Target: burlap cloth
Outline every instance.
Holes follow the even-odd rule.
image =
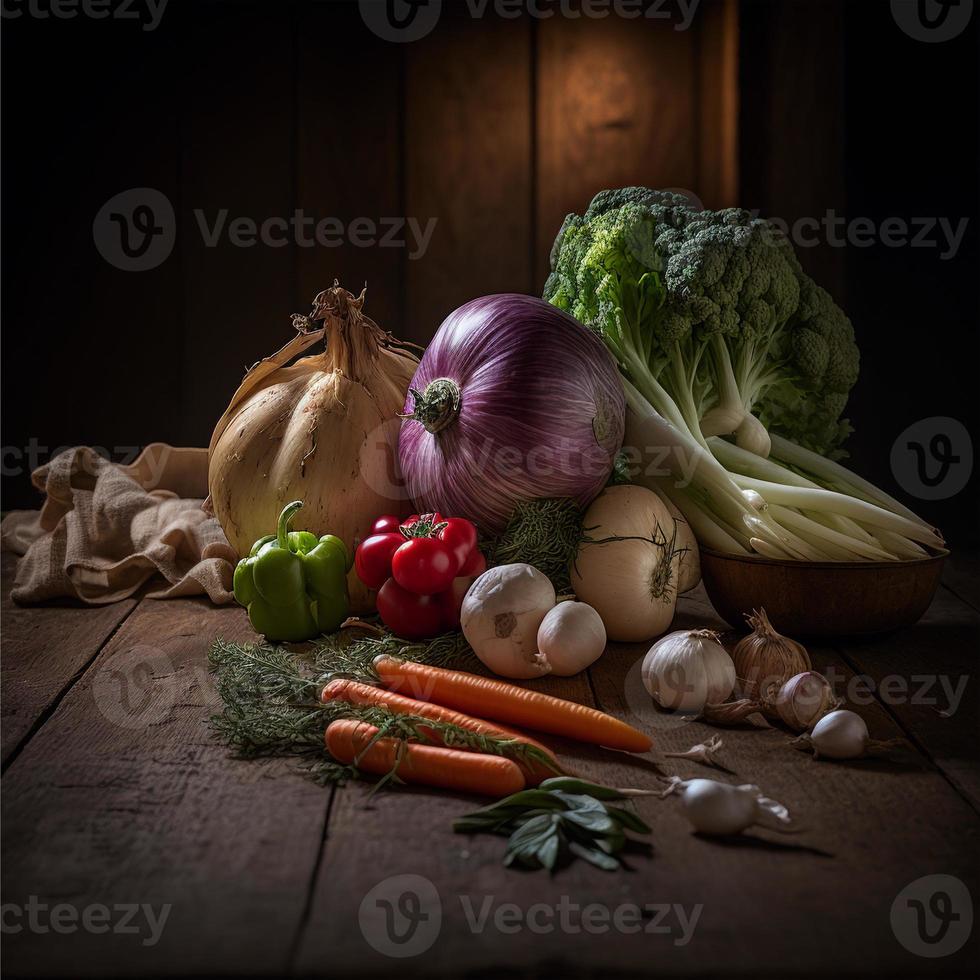
[[[232,602],[232,575],[238,557],[227,541],[217,520],[201,508],[207,492],[207,450],[178,448],[154,442],[131,465],[115,465],[87,446],[66,450],[32,474],[32,483],[47,497],[40,511],[14,511],[0,524],[0,545],[20,555],[12,598],[23,605],[66,595],[92,605],[107,604],[132,595],[149,579],[159,575],[168,585],[148,594],[148,598],[163,599],[205,594],[217,605]]]

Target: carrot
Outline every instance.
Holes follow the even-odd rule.
[[[516,763],[503,757],[405,742],[398,739],[383,737],[372,742],[378,732],[377,727],[352,719],[341,719],[330,723],[325,734],[325,744],[331,755],[340,762],[353,765],[365,772],[381,776],[394,772],[405,782],[497,797],[507,796],[526,787],[524,777]]]
[[[373,661],[374,669],[385,686],[418,699],[433,702],[459,711],[486,716],[493,720],[631,752],[646,752],[652,747],[651,739],[635,728],[598,710],[497,680],[461,671],[455,671],[403,660],[382,654]]]
[[[320,701],[344,701],[354,705],[367,705],[383,707],[399,714],[412,715],[463,728],[478,735],[496,738],[513,739],[547,757],[543,759],[530,757],[514,759],[524,774],[528,785],[537,786],[541,781],[563,772],[554,753],[544,745],[520,732],[491,724],[485,721],[435,704],[411,699],[400,694],[348,679],[336,679],[325,685]],[[438,745],[446,745],[438,728],[420,728],[421,735]]]

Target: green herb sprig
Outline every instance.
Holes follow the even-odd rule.
[[[647,850],[650,845],[627,836],[627,831],[637,834],[649,834],[652,829],[632,811],[607,804],[626,799],[637,792],[610,789],[572,777],[555,777],[542,782],[538,788],[525,790],[456,820],[453,829],[460,833],[490,833],[509,836],[504,865],[553,870],[561,861],[578,857],[603,870],[615,870],[622,866],[621,853],[628,848]]]
[[[490,566],[520,562],[531,564],[550,579],[559,593],[567,592],[570,588],[569,568],[576,555],[583,536],[581,507],[573,500],[566,498],[551,498],[526,501],[517,506],[504,531],[496,539],[480,541]]]
[[[340,764],[325,751],[324,734],[329,723],[340,718],[355,718],[377,727],[378,737],[389,736],[405,741],[425,742],[507,757],[526,765],[546,766],[557,772],[548,754],[517,739],[479,734],[449,723],[411,715],[398,714],[378,705],[353,705],[343,700],[320,702],[322,687],[334,676],[343,676],[367,683],[378,683],[371,664],[377,653],[389,653],[435,665],[459,665],[474,656],[459,634],[447,634],[428,643],[410,643],[380,631],[378,636],[352,638],[335,634],[302,651],[266,644],[245,644],[216,639],[209,652],[209,663],[222,703],[222,710],[211,718],[211,730],[241,757],[297,757],[306,773],[321,783],[342,782],[358,774],[356,766]],[[381,782],[400,782],[393,772]]]

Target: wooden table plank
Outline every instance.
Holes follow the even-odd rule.
[[[43,717],[52,710],[80,672],[91,662],[107,639],[136,607],[136,600],[125,600],[105,606],[93,607],[47,604],[21,608],[9,598],[18,559],[12,552],[3,551],[2,556],[2,592],[3,654],[0,664],[3,695],[0,704],[0,740],[4,768]]]
[[[211,738],[205,724],[217,701],[206,667],[206,653],[211,637],[252,638],[243,609],[210,607],[204,600],[143,601],[10,767],[3,780],[3,855],[4,901],[26,910],[32,896],[49,907],[64,904],[77,911],[128,902],[151,907],[157,917],[170,906],[158,943],[142,910],[132,922],[138,933],[40,932],[27,929],[4,937],[6,971],[21,975],[282,974],[300,923],[322,839],[329,792],[285,770],[286,763],[233,761]]]
[[[604,708],[652,731],[658,752],[639,758],[555,741],[566,766],[605,784],[654,786],[657,763],[683,776],[710,775],[736,782],[756,782],[806,822],[805,833],[789,838],[755,831],[736,841],[705,840],[691,833],[676,800],[641,800],[638,810],[654,827],[654,854],[631,859],[631,871],[608,875],[577,863],[552,876],[504,870],[501,838],[453,836],[451,820],[482,801],[422,790],[385,792],[366,807],[367,786],[353,785],[335,794],[323,840],[330,792],[285,772],[282,763],[236,762],[211,741],[203,725],[215,702],[203,658],[212,635],[250,636],[242,611],[183,601],[141,603],[14,761],[3,781],[5,901],[25,908],[32,895],[49,907],[63,902],[75,909],[130,902],[171,909],[157,944],[141,911],[138,934],[20,933],[5,937],[6,969],[21,974],[296,973],[341,976],[485,973],[596,975],[853,972],[857,965],[902,977],[961,972],[976,953],[975,941],[947,959],[919,960],[898,944],[889,925],[890,904],[904,885],[925,874],[950,873],[978,892],[976,813],[927,760],[912,751],[891,762],[819,763],[790,747],[784,731],[725,730],[722,758],[735,774],[713,773],[693,763],[661,759],[661,751],[691,746],[717,730],[653,711],[639,684],[637,665],[646,645],[614,645],[588,675],[535,682],[542,689]],[[414,960],[388,957],[378,907],[362,933],[358,910],[373,886],[400,873],[429,879],[441,902],[441,925],[431,948]],[[969,624],[946,593],[923,622],[875,655],[898,671],[919,670],[916,636],[949,635],[956,640]],[[928,727],[874,702],[857,706],[878,738],[900,734],[902,724],[941,763],[943,747]],[[623,933],[599,918],[583,924],[579,910],[590,904],[598,917],[646,909],[641,923],[670,931]],[[682,599],[675,626],[720,624],[700,590]],[[836,664],[847,684],[855,648],[810,650],[819,670]]]
[[[874,761],[845,764],[816,761],[790,746],[785,731],[725,730],[723,757],[735,774],[711,772],[692,762],[635,757],[567,745],[558,746],[563,761],[579,773],[610,785],[655,786],[653,760],[684,777],[711,776],[734,782],[754,782],[790,807],[808,829],[791,839],[760,831],[736,840],[708,840],[692,834],[676,800],[643,800],[637,807],[654,828],[655,855],[632,860],[632,871],[608,875],[577,863],[554,875],[524,874],[502,868],[503,840],[452,835],[451,821],[477,801],[419,790],[391,792],[366,805],[366,790],[356,785],[340,792],[331,816],[326,850],[295,969],[306,976],[330,970],[346,976],[388,976],[423,967],[429,977],[514,971],[521,975],[702,975],[769,972],[796,975],[853,971],[859,963],[893,975],[919,976],[965,969],[976,944],[945,960],[919,960],[898,943],[889,926],[890,905],[904,886],[927,873],[954,873],[975,892],[980,878],[973,857],[980,833],[975,813],[934,769],[912,751],[896,762]],[[718,730],[654,711],[639,684],[637,665],[645,645],[613,645],[592,671],[588,696],[577,679],[543,681],[590,702],[593,688],[601,707],[655,732],[658,748],[687,748]],[[376,908],[363,932],[359,910],[368,893],[398,908],[402,874],[430,881],[440,900],[440,927],[431,947],[415,961],[386,956],[384,925]],[[554,910],[592,904],[605,916],[620,908],[667,904],[666,934],[589,932],[570,910],[570,925],[563,928]],[[682,599],[677,625],[721,625],[701,592]],[[892,719],[876,702],[858,707],[879,739],[901,734]],[[811,650],[818,669],[835,664],[849,678],[851,672],[832,649]],[[700,915],[690,940],[685,943],[681,916]],[[510,902],[517,925],[493,918]],[[481,910],[489,911],[489,921],[477,926]],[[535,929],[526,924],[533,908]]]
[[[847,644],[841,651],[845,661],[865,680],[851,696],[867,698],[872,690],[903,729],[980,813],[980,747],[976,738],[980,727],[980,700],[976,676],[980,643],[980,612],[943,587],[915,629]]]
[[[956,596],[976,609],[980,611],[980,551],[953,551],[948,558],[943,569],[943,582]]]

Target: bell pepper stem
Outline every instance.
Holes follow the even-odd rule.
[[[304,506],[302,501],[297,500],[286,505],[283,509],[279,517],[277,525],[277,542],[279,547],[283,549],[288,549],[288,543],[287,536],[291,522],[295,514]]]

